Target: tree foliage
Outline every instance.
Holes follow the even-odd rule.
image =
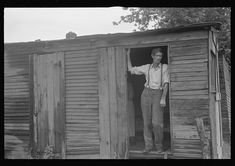
[[[218,35],[219,49],[219,54],[224,54],[224,55],[230,66],[231,66],[230,54],[231,50],[231,12],[231,8],[219,7],[221,8],[123,8],[123,10],[129,10],[130,14],[120,17],[120,21],[116,22],[113,22],[114,25],[118,25],[122,23],[133,23],[141,32],[150,28],[169,28],[177,26],[185,25],[189,24],[207,22],[220,22],[222,25]]]

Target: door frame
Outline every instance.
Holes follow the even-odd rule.
[[[222,126],[221,105],[221,97],[220,90],[219,75],[219,71],[218,50],[218,43],[216,40],[216,35],[214,30],[210,30],[212,31],[208,31],[208,64],[209,72],[208,76],[209,84],[209,100],[210,118],[211,130],[212,150],[212,158],[218,159],[222,158],[222,145],[223,141],[222,132]],[[215,66],[214,66],[216,71],[215,72],[215,89],[212,89],[212,80],[211,82],[212,76],[212,58],[214,58]]]
[[[160,47],[162,46],[167,47],[167,56],[168,68],[169,70],[170,62],[170,46],[169,42],[160,42],[162,43],[157,42],[153,42],[153,43],[137,45],[123,46],[124,50],[128,49],[137,48],[155,47]],[[173,149],[173,136],[172,119],[171,104],[170,100],[171,88],[170,89],[171,85],[171,81],[169,80],[168,90],[169,102],[168,100],[169,104],[169,115],[170,127],[169,125],[170,129],[170,150],[172,153]],[[169,73],[169,78],[170,76],[170,71]],[[127,59],[126,57],[126,61],[127,63]],[[128,70],[126,67],[126,71]]]

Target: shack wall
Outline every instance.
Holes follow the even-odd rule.
[[[66,51],[65,54],[65,90],[66,120],[65,125],[66,123],[66,158],[99,158],[100,153],[99,116],[99,104],[98,81],[98,56],[97,49],[88,49],[90,50]]]
[[[66,127],[66,158],[99,158],[101,154],[100,138],[103,137],[105,141],[115,136],[111,134],[104,136],[105,132],[101,133],[100,118],[104,116],[100,114],[99,99],[100,80],[102,75],[98,75],[98,71],[103,71],[99,68],[100,48],[103,47],[109,48],[113,45],[127,47],[125,48],[140,46],[140,47],[155,46],[163,44],[169,45],[169,51],[170,89],[170,102],[172,149],[174,156],[180,158],[202,158],[202,153],[200,147],[200,141],[197,132],[195,118],[203,116],[209,140],[210,134],[208,88],[208,34],[206,30],[197,31],[165,34],[146,36],[136,36],[114,40],[95,42],[74,40],[43,43],[32,43],[16,44],[8,48],[5,55],[5,66],[4,99],[5,97],[4,105],[5,131],[12,135],[16,135],[20,140],[24,140],[25,146],[28,149],[30,136],[29,127],[29,99],[28,64],[28,55],[35,53],[42,54],[60,51],[65,51],[65,87]],[[114,97],[110,100],[122,103],[121,98],[124,92],[120,93],[118,86],[123,87],[123,85],[116,86],[119,97]],[[110,59],[106,67],[109,71],[109,67],[113,67],[112,62],[115,66],[116,60],[112,60],[112,54],[105,52]],[[117,85],[118,83],[118,78],[106,73],[110,75],[110,78],[106,76],[104,79],[109,79],[108,85],[113,86],[115,81],[111,79],[113,76]],[[108,103],[103,112],[111,107],[116,110],[112,104]],[[114,95],[109,89],[102,96]],[[16,104],[20,101],[25,100],[24,104]],[[105,152],[102,150],[106,158],[109,150]],[[114,152],[114,147],[111,147],[110,151]],[[122,77],[120,73],[113,72]],[[110,133],[114,131],[109,129]],[[13,147],[19,147],[17,144]],[[113,116],[116,113],[112,112]]]
[[[202,158],[202,152],[199,135],[198,134],[195,118],[203,118],[205,126],[206,133],[208,138],[210,139],[209,107],[208,84],[208,39],[206,35],[204,39],[186,40],[172,42],[170,45],[169,54],[170,82],[170,97],[169,95],[170,103],[171,120],[172,138],[172,147],[173,155],[177,158]]]
[[[29,72],[28,68],[29,66],[29,62],[27,54],[10,54],[6,52],[4,54],[4,142],[5,156],[12,158],[26,158],[27,156],[29,145],[30,130],[29,126],[30,120],[29,115],[30,117],[29,102]]]

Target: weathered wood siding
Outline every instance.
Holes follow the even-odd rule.
[[[228,65],[224,57],[223,56],[219,56],[219,69],[220,83],[221,101],[222,120],[223,138],[226,141],[230,141],[231,131],[231,81],[230,74],[228,69]]]
[[[90,49],[88,50],[73,51],[65,52],[65,89],[66,93],[65,97],[66,118],[66,158],[99,158],[100,153],[99,118],[99,109],[98,86],[98,58],[96,49]]]
[[[28,54],[10,54],[6,51],[4,54],[4,137],[4,143],[5,157],[12,158],[25,158],[27,154],[29,146],[29,138],[30,134],[29,129],[29,82],[28,69],[29,65]]]
[[[99,99],[100,105],[99,109],[100,117],[100,153],[100,158],[112,158],[110,159],[119,158],[123,158],[127,157],[128,153],[128,140],[127,107],[127,91],[126,68],[126,56],[125,52],[123,48],[115,47],[110,47],[108,48],[103,48],[99,50],[99,70],[100,74],[99,85],[100,95],[99,93],[100,101]]]
[[[32,74],[34,78],[32,82],[34,89],[33,97],[34,101],[34,109],[32,109],[33,113],[34,142],[37,146],[37,151],[41,152],[45,151],[46,146],[50,145],[53,146],[53,152],[58,154],[62,156],[62,154],[64,151],[64,120],[65,118],[64,101],[64,56],[63,52],[58,53],[39,55],[34,55],[34,61],[33,66],[34,69]]]
[[[170,44],[169,53],[170,81],[170,97],[169,95],[170,103],[171,118],[172,138],[172,145],[173,155],[177,158],[202,158],[202,150],[200,144],[200,139],[198,134],[197,129],[195,118],[200,117],[204,119],[205,127],[206,132],[208,137],[210,136],[209,113],[208,78],[208,39],[197,39],[193,40],[188,40],[173,42]]]

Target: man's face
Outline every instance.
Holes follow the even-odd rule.
[[[157,52],[157,53],[152,54],[153,62],[156,63],[160,63],[162,58],[162,53],[161,52]]]

